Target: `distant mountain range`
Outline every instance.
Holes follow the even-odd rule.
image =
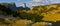
[[[0,3],[0,5],[4,5],[5,7],[9,8],[13,11],[20,10],[29,10],[30,8],[26,6],[24,9],[23,6],[17,7],[16,6],[14,2],[8,2],[6,3]]]

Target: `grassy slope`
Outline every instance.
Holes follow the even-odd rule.
[[[47,6],[44,6],[48,10],[47,15],[46,12],[43,11],[43,13],[41,15],[43,15],[44,17],[43,20],[46,20],[47,21],[48,20],[48,21],[54,21],[54,22],[58,20],[60,20],[60,13],[57,13],[60,12],[60,6],[57,4],[56,5],[53,4],[53,5],[47,5]],[[29,22],[29,20],[15,20],[16,23],[14,23],[12,24],[13,26],[26,26],[26,24]],[[28,11],[22,11],[22,12],[30,13],[30,14],[36,14],[40,12],[36,12],[37,10],[28,10]],[[41,24],[46,22],[39,22],[32,25],[32,26],[44,26],[44,24]],[[40,6],[37,8],[38,10],[44,9],[43,7]],[[52,8],[52,7],[56,8],[56,9],[53,9],[53,10],[49,10],[50,8]],[[6,24],[2,24],[2,26]],[[59,6],[59,7],[58,6]],[[56,7],[57,7],[57,8]],[[57,9],[57,10],[56,10]],[[1,25],[1,24],[0,24]]]
[[[60,20],[60,4],[51,4],[51,5],[39,6],[35,6],[34,5],[33,10],[24,11],[24,12],[32,14],[43,15],[44,16],[43,20],[50,21],[54,21],[55,22],[59,20]]]

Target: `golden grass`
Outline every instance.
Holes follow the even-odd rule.
[[[17,20],[16,23],[13,24],[13,26],[27,26],[28,23],[32,23],[31,22],[30,20]]]
[[[32,25],[33,26],[44,26],[48,23],[46,22],[38,22]]]
[[[57,12],[60,12],[60,10],[54,10],[49,12],[48,12],[46,16],[46,13],[43,19],[44,20],[48,21],[52,21],[56,22],[56,21],[60,20],[60,13]]]

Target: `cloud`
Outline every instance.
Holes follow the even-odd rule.
[[[35,2],[39,2],[43,0],[41,0],[32,0]]]
[[[22,0],[18,0],[16,1],[20,1]]]
[[[29,4],[31,5],[29,6],[34,6],[45,5],[42,3],[34,2],[36,3],[33,2]]]
[[[28,4],[30,4],[30,6],[35,6],[44,5],[44,4],[43,0],[34,0]]]
[[[53,0],[32,0],[32,2],[28,3],[32,6],[36,6],[43,5],[50,4],[55,1]]]
[[[39,2],[46,1],[44,2],[53,1],[55,0],[32,0],[35,2]]]

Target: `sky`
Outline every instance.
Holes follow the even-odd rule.
[[[7,2],[15,2],[15,3],[17,7],[21,6],[21,4],[26,3],[26,4],[28,7],[41,5],[50,4],[56,3],[60,3],[60,0],[0,0],[0,3]]]

